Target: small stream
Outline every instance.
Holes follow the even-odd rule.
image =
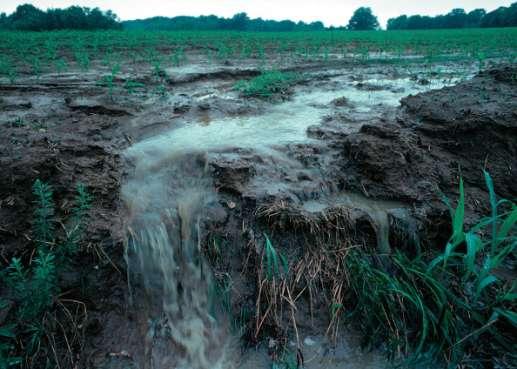
[[[207,152],[231,152],[236,148],[245,148],[275,156],[275,147],[312,141],[306,134],[308,126],[319,124],[332,105],[333,100],[344,97],[350,101],[350,107],[344,108],[362,115],[387,107],[396,107],[401,97],[428,89],[409,79],[366,81],[372,85],[389,85],[390,89],[366,90],[359,88],[344,77],[334,77],[331,82],[342,87],[331,89],[327,87],[298,88],[290,101],[272,105],[266,113],[256,116],[231,117],[203,122],[192,122],[139,142],[128,148],[124,155],[135,167],[123,187],[122,194],[129,211],[129,239],[127,251],[128,277],[131,292],[142,286],[146,294],[145,303],[136,304],[148,317],[143,368],[164,369],[173,367],[181,368],[211,369],[236,367],[235,362],[241,362],[240,368],[271,368],[265,350],[251,350],[238,360],[234,359],[235,339],[230,337],[224,323],[209,314],[208,292],[211,276],[201,252],[199,223],[208,205],[217,202],[217,196],[207,171]],[[306,368],[383,368],[385,364],[378,354],[362,354],[355,339],[343,332],[341,342],[333,347],[322,338],[305,340]],[[386,211],[400,204],[377,202],[349,194],[344,194],[336,200],[342,205],[359,208],[369,213],[378,226],[378,244],[384,248],[387,243],[388,226]],[[329,206],[329,201],[308,201],[304,205],[305,211],[318,212]]]

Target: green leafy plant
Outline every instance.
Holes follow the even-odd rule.
[[[287,95],[289,88],[298,80],[297,76],[293,73],[274,71],[268,71],[248,81],[241,81],[236,84],[235,89],[242,92],[244,96],[250,97],[269,98],[273,97],[275,95]]]
[[[55,67],[58,74],[61,74],[66,71],[67,67],[67,63],[65,59],[63,58],[59,58],[55,60]]]
[[[75,52],[75,57],[77,64],[81,67],[83,71],[88,71],[90,67],[90,58],[88,52],[84,50],[79,51]]]
[[[35,240],[38,247],[42,247],[45,249],[52,244],[54,240],[55,222],[54,218],[55,206],[53,200],[53,190],[51,186],[37,179],[33,186],[33,193],[35,197],[34,203],[35,205],[33,225],[33,231]]]
[[[116,77],[120,70],[120,68],[119,64],[115,64],[111,69],[111,73],[107,75],[104,76],[99,83],[100,86],[107,87],[108,89],[108,94],[111,99],[113,99],[113,94],[115,87]]]
[[[79,244],[84,235],[85,227],[85,220],[91,207],[92,197],[88,192],[84,184],[80,183],[76,186],[75,206],[72,211],[72,217],[69,228],[66,231],[66,237],[62,249],[63,253],[67,256],[73,256],[78,250]]]
[[[276,250],[273,246],[268,236],[264,233],[265,241],[266,239],[265,246],[266,274],[267,279],[271,281],[275,278],[280,278],[284,276],[288,273],[288,264],[287,260],[284,255]],[[283,272],[280,267],[280,263],[283,270]]]
[[[22,357],[12,356],[14,348],[14,343],[16,336],[14,329],[14,325],[10,325],[0,326],[0,369],[9,369],[20,365],[22,361]],[[1,301],[0,302],[0,310],[6,308],[6,303]]]
[[[42,344],[41,340],[50,328],[44,323],[45,317],[53,308],[57,299],[60,290],[58,282],[60,273],[70,262],[69,257],[77,252],[79,243],[84,235],[85,223],[92,199],[84,185],[78,183],[75,202],[68,228],[65,232],[64,240],[60,242],[56,234],[55,206],[53,200],[53,191],[51,186],[38,179],[33,186],[33,193],[35,197],[35,205],[33,227],[34,242],[36,247],[36,256],[25,266],[21,258],[13,257],[8,267],[0,273],[1,278],[7,288],[7,294],[14,305],[11,314],[11,322],[6,326],[0,328],[0,368],[9,368],[21,362],[20,357],[15,355],[15,342],[21,342],[25,356],[29,357],[39,350]],[[4,304],[0,304],[0,310],[5,308]]]
[[[7,284],[12,292],[14,299],[17,304],[17,315],[20,322],[31,321],[42,315],[53,303],[53,297],[57,291],[55,256],[52,252],[39,251],[34,261],[34,268],[24,268],[20,259],[13,258],[8,269]]]
[[[515,282],[501,277],[498,271],[508,268],[507,264],[514,260],[517,249],[515,230],[517,219],[517,206],[506,200],[497,201],[490,175],[484,173],[490,196],[492,211],[490,216],[465,231],[464,218],[465,195],[462,181],[460,181],[460,195],[456,209],[451,209],[452,235],[443,252],[431,258],[421,255],[414,259],[410,259],[401,253],[394,253],[389,268],[381,267],[375,256],[359,251],[352,252],[344,261],[349,271],[349,286],[354,302],[349,318],[359,324],[364,333],[368,344],[385,342],[387,350],[393,355],[400,353],[410,356],[410,362],[419,363],[423,360],[444,361],[450,366],[460,365],[466,358],[480,360],[484,355],[493,356],[507,352],[514,352],[517,348],[514,332],[517,327],[517,286]]]

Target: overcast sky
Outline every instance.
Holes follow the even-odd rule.
[[[445,13],[454,8],[461,7],[468,11],[477,8],[483,8],[489,11],[501,6],[508,6],[516,0],[430,0],[423,1],[417,0],[137,0],[48,0],[32,1],[0,0],[0,12],[12,13],[18,5],[29,2],[41,9],[65,7],[72,5],[79,5],[89,7],[99,7],[104,10],[111,9],[123,20],[145,18],[153,16],[202,15],[213,14],[228,17],[238,12],[245,11],[252,18],[261,17],[265,19],[291,19],[295,21],[302,20],[306,22],[321,20],[327,25],[332,25],[336,26],[345,25],[355,9],[361,6],[370,6],[379,19],[383,28],[388,18],[404,14],[416,14],[435,15]]]

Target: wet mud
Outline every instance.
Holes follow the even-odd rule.
[[[75,183],[84,183],[95,198],[88,227],[88,241],[77,260],[77,278],[66,287],[85,302],[89,311],[79,363],[84,368],[147,368],[188,367],[189,362],[203,367],[221,361],[221,367],[267,368],[283,346],[302,353],[307,368],[386,368],[381,353],[362,353],[357,332],[346,331],[329,316],[329,295],[311,282],[292,282],[296,311],[286,307],[273,316],[261,311],[256,298],[270,299],[275,292],[265,290],[263,260],[266,237],[285,258],[294,271],[310,273],[319,251],[335,245],[370,247],[383,255],[399,248],[412,255],[418,250],[441,247],[450,234],[448,211],[442,200],[443,194],[455,200],[460,176],[465,181],[469,222],[486,213],[488,202],[482,169],[491,172],[498,195],[511,199],[517,198],[517,67],[509,64],[478,73],[473,65],[450,65],[427,69],[417,64],[411,66],[311,64],[284,67],[304,74],[285,102],[243,98],[233,87],[238,80],[259,75],[259,67],[223,65],[208,68],[204,64],[168,69],[160,77],[140,69],[132,78],[147,85],[131,93],[123,88],[125,73],[112,93],[98,85],[99,73],[49,75],[21,78],[14,86],[3,80],[0,86],[0,161],[3,174],[0,178],[0,259],[5,263],[14,255],[30,258],[30,220],[33,209],[31,187],[37,177],[53,185],[59,214],[69,213]],[[236,316],[241,316],[238,330],[227,314],[212,312],[209,295],[213,285],[224,285],[232,280],[225,306]],[[318,268],[323,285],[334,264],[322,255]]]

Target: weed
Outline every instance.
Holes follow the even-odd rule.
[[[54,218],[54,213],[53,190],[51,186],[37,179],[33,186],[33,193],[35,197],[34,203],[36,207],[34,211],[33,231],[35,240],[38,247],[42,247],[46,249],[53,243],[54,239],[55,223]]]
[[[271,281],[275,278],[280,278],[288,274],[288,266],[287,259],[280,253],[276,251],[267,235],[264,233],[265,241],[265,248],[266,270],[266,275],[268,280]],[[283,272],[282,274],[279,266],[282,262]]]
[[[22,363],[22,358],[14,356],[12,354],[14,350],[15,346],[14,346],[16,335],[14,331],[14,325],[10,325],[0,326],[0,369],[9,369],[13,367],[17,366]],[[0,300],[0,311],[7,307],[6,303]]]
[[[181,63],[185,60],[185,53],[183,48],[177,48],[173,54],[172,55],[172,60],[173,66],[178,67],[179,67]],[[211,50],[209,48],[208,52],[209,52],[208,58],[210,61],[211,57],[211,53],[210,55]]]
[[[85,222],[84,222],[91,207],[92,198],[83,184],[79,183],[76,189],[77,193],[75,197],[75,206],[72,212],[72,217],[69,230],[66,231],[66,237],[63,246],[62,251],[67,257],[74,255],[78,250],[78,246],[84,235],[85,227]]]
[[[236,84],[235,88],[240,91],[246,96],[249,97],[270,98],[276,95],[282,96],[287,94],[291,86],[297,81],[298,77],[293,73],[274,71],[268,71],[248,81],[241,81]]]
[[[16,82],[17,76],[18,78],[17,72],[15,67],[14,67],[10,69],[9,69],[8,73],[8,77],[11,84],[15,84]]]
[[[498,352],[515,352],[517,344],[511,332],[517,325],[517,315],[516,311],[517,293],[515,282],[503,279],[498,272],[510,260],[517,249],[517,239],[514,234],[514,228],[517,221],[517,206],[505,200],[497,201],[490,176],[485,172],[486,183],[489,190],[492,214],[468,230],[464,229],[464,212],[465,196],[462,182],[460,182],[460,196],[456,208],[451,210],[453,233],[443,252],[430,259],[421,255],[412,260],[400,253],[395,253],[391,258],[391,265],[388,270],[379,266],[375,256],[356,251],[350,254],[345,261],[349,276],[349,286],[354,304],[349,319],[359,323],[369,345],[383,342],[393,358],[396,354],[410,355],[409,361],[416,365],[423,360],[444,361],[450,366],[460,365],[466,359],[481,358],[485,355],[492,357]],[[508,209],[499,214],[499,208]]]
[[[55,210],[52,187],[44,182],[36,180],[33,186],[33,192],[35,196],[35,205],[33,225],[33,232],[36,249],[36,255],[26,267],[20,258],[13,257],[8,267],[0,273],[1,279],[5,282],[9,298],[14,304],[9,315],[12,319],[8,325],[0,327],[0,368],[9,368],[20,363],[22,359],[16,355],[18,344],[23,348],[23,353],[27,361],[37,356],[46,357],[47,363],[51,365],[50,352],[55,354],[55,340],[44,343],[42,338],[54,336],[52,330],[57,325],[47,322],[56,304],[63,306],[58,297],[60,289],[58,283],[60,273],[70,262],[69,256],[77,252],[79,243],[84,232],[84,222],[91,205],[91,198],[84,185],[79,183],[72,213],[70,230],[65,230],[65,239],[60,247],[56,247],[58,238],[55,234]],[[0,310],[5,309],[5,304],[0,303]],[[43,348],[46,344],[53,347]],[[63,330],[63,325],[59,324]]]

